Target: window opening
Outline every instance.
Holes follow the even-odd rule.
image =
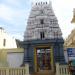
[[[44,32],[40,32],[40,38],[43,39],[45,38],[45,36]]]
[[[7,45],[6,44],[6,39],[4,39],[3,42],[3,46]]]
[[[40,21],[41,24],[44,24],[44,20],[42,18]]]

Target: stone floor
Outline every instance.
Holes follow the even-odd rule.
[[[42,71],[38,72],[30,75],[55,75],[53,72],[49,71]]]

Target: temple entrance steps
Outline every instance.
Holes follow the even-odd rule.
[[[56,75],[51,71],[49,71],[45,70],[47,71],[43,70],[42,71],[34,73],[35,74],[30,74],[33,75]]]

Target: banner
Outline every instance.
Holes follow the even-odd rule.
[[[67,48],[68,57],[75,57],[75,48]]]

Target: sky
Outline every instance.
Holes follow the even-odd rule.
[[[73,8],[75,8],[75,0],[0,0],[0,27],[3,27],[8,34],[13,37],[20,40],[23,40],[24,33],[26,28],[27,22],[28,17],[31,10],[32,4],[36,2],[37,1],[47,1],[47,2],[51,1],[52,2],[52,6],[55,14],[58,20],[59,25],[61,29],[63,35],[62,35],[65,40],[71,32],[75,27],[75,24],[71,24],[71,22],[73,15]]]

